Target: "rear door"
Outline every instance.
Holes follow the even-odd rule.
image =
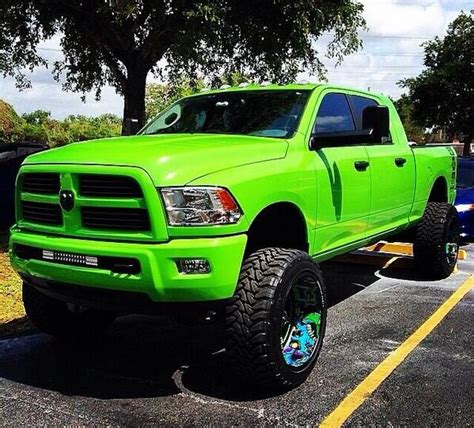
[[[318,253],[344,246],[364,237],[367,228],[370,205],[370,172],[368,168],[368,155],[365,147],[356,145],[345,146],[336,140],[334,146],[321,148],[315,151],[316,159],[318,197],[316,233],[315,238],[315,248]],[[322,96],[317,112],[313,133],[344,132],[354,131],[356,127],[346,95],[342,93],[325,92]]]
[[[405,141],[401,141],[395,130],[390,128],[391,137],[379,145],[368,143],[366,147],[370,164],[371,194],[371,203],[367,234],[371,235],[380,233],[406,223],[412,207],[415,187],[415,160],[411,149]],[[362,115],[365,107],[379,105],[376,100],[365,96],[349,95],[349,99],[354,116],[357,128],[362,130]]]

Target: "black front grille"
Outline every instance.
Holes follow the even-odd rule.
[[[21,205],[22,215],[23,220],[30,222],[43,224],[50,225],[62,225],[62,212],[58,204],[41,203],[25,201],[22,201]]]
[[[150,225],[148,213],[146,209],[136,208],[117,208],[95,207],[81,207],[82,223],[84,227],[96,229],[108,229],[126,231],[146,231],[150,230]]]
[[[143,195],[140,187],[136,180],[130,177],[125,176],[107,175],[84,174],[79,176],[79,193],[84,196],[101,197],[143,197]]]
[[[21,178],[21,184],[23,192],[44,194],[58,194],[60,187],[60,178],[59,174],[55,173],[24,173]]]

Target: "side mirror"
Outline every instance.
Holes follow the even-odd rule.
[[[371,138],[373,143],[379,144],[383,142],[384,138],[388,138],[390,135],[389,131],[390,125],[389,109],[385,106],[368,106],[363,110],[362,121],[362,125],[363,129],[367,131],[371,131]]]

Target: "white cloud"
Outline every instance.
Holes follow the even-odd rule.
[[[360,34],[363,41],[363,49],[357,53],[346,57],[341,66],[335,68],[335,62],[327,59],[323,60],[328,69],[328,78],[330,82],[365,89],[369,88],[374,91],[382,92],[395,98],[399,97],[403,90],[396,83],[404,78],[416,76],[423,68],[423,49],[420,45],[425,41],[437,36],[442,36],[445,32],[449,23],[458,15],[461,9],[469,9],[467,0],[360,0],[364,5],[364,16],[367,22],[368,31]],[[324,51],[330,36],[325,36],[316,45],[320,51]]]
[[[100,101],[94,101],[94,94],[88,94],[86,103],[83,103],[80,98],[80,94],[62,91],[61,85],[53,80],[49,74],[36,71],[32,77],[32,88],[20,91],[15,87],[15,83],[13,79],[5,79],[0,82],[0,98],[13,105],[16,111],[20,114],[33,111],[39,109],[50,111],[54,118],[60,119],[72,114],[81,114],[91,116],[107,113],[113,113],[121,116],[123,108],[123,101],[121,97],[116,94],[114,89],[109,87],[105,87],[102,92],[102,96]],[[38,74],[41,78],[37,79]]]
[[[445,30],[448,24],[457,14],[456,12],[447,10],[439,0],[420,0],[416,1],[412,0],[407,1],[385,0],[362,0],[365,8],[364,14],[371,34],[375,35],[413,37],[426,37],[430,38],[436,35],[441,35]],[[450,3],[457,3],[453,1]]]

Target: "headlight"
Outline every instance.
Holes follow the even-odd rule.
[[[454,207],[456,208],[458,212],[464,212],[474,210],[474,204],[461,204]]]
[[[190,225],[207,225],[230,224],[237,223],[242,214],[241,210],[230,193],[225,189],[217,187],[176,187],[172,188],[164,188],[160,189],[165,205],[167,213],[169,225],[175,226]]]

